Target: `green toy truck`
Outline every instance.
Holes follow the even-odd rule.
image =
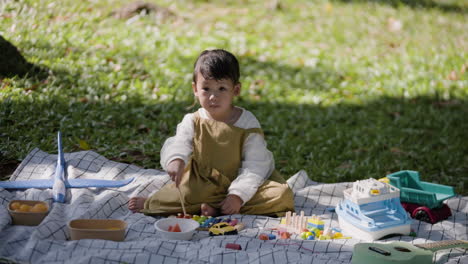
[[[431,223],[433,224],[441,220],[448,218],[451,214],[450,208],[442,202],[456,195],[453,187],[444,185],[420,181],[419,173],[415,171],[403,170],[386,176],[390,184],[400,189],[400,198],[402,205],[406,211],[410,213],[413,218]]]

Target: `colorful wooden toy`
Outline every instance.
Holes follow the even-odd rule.
[[[227,243],[225,247],[226,248],[236,250],[242,250],[241,245],[233,243]]]

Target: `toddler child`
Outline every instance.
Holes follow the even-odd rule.
[[[201,106],[198,111],[186,115],[178,125],[176,135],[166,140],[161,151],[161,164],[174,182],[165,186],[149,198],[134,197],[129,200],[129,209],[134,212],[138,211],[150,215],[171,215],[182,212],[178,187],[183,194],[186,213],[213,216],[221,214],[251,214],[277,216],[283,216],[286,211],[294,211],[293,193],[283,178],[274,170],[274,160],[272,154],[267,148],[259,122],[251,112],[233,105],[234,98],[240,94],[241,85],[238,60],[230,52],[219,50],[204,50],[195,62],[193,76],[192,89]]]

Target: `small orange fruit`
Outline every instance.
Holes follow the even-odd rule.
[[[10,209],[12,210],[16,210],[20,208],[21,204],[18,202],[13,202],[12,204],[11,202]]]
[[[34,205],[30,210],[32,212],[46,212],[47,210],[47,206],[42,203],[38,203]]]
[[[32,207],[29,205],[25,204],[21,204],[18,210],[21,212],[28,212],[30,211]]]

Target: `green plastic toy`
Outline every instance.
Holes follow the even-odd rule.
[[[453,187],[444,185],[420,181],[419,173],[415,171],[403,170],[386,176],[390,180],[390,184],[400,189],[400,199],[402,202],[406,202],[424,205],[431,209],[441,207],[444,200],[448,199],[456,195]]]
[[[468,248],[468,242],[460,240],[453,240],[449,241],[443,241],[425,244],[413,245],[406,242],[397,241],[389,243],[359,243],[354,246],[352,261],[352,264],[372,263],[373,264],[393,264],[397,263],[404,264],[429,264],[433,263],[433,254],[435,251],[457,247]]]

